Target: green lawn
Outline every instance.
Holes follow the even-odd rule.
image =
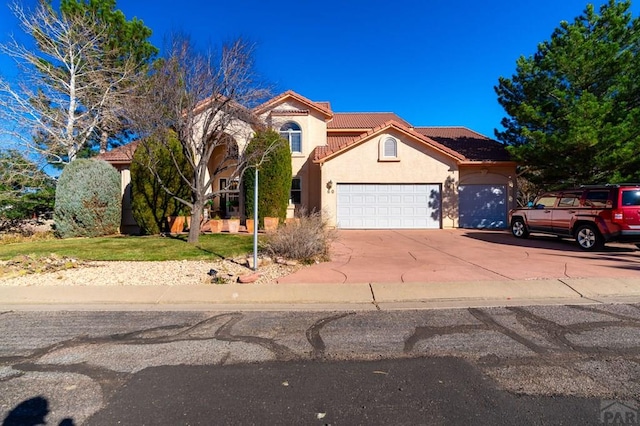
[[[47,256],[53,254],[85,260],[130,261],[198,260],[210,260],[214,258],[231,257],[252,252],[253,248],[253,239],[251,235],[215,234],[200,235],[199,244],[193,245],[186,242],[186,236],[172,237],[148,236],[143,237],[133,236],[124,236],[93,238],[80,238],[62,239],[6,244],[0,245],[0,260],[7,260],[19,255]]]

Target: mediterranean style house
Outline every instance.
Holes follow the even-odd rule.
[[[321,210],[332,226],[345,229],[386,229],[503,228],[507,226],[507,211],[516,204],[516,165],[509,157],[503,145],[464,127],[415,127],[393,113],[342,113],[332,111],[330,103],[312,101],[292,91],[287,91],[258,106],[253,112],[267,125],[277,130],[290,143],[293,177],[289,212],[303,208],[307,211]],[[122,177],[123,203],[122,232],[133,231],[136,226],[130,211],[130,163],[137,144],[133,143],[100,155],[119,170]],[[215,206],[224,216],[238,215],[238,202],[240,189],[223,175],[215,181],[213,191],[228,187],[232,189],[214,200]],[[237,140],[238,147],[241,151],[248,141]],[[211,170],[216,166],[215,154],[211,161]]]

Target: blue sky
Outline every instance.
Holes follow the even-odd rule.
[[[242,0],[220,1],[188,0],[180,2],[164,0],[119,0],[116,5],[129,18],[136,16],[154,31],[152,42],[160,48],[166,36],[175,31],[187,32],[203,49],[242,36],[256,44],[256,66],[262,76],[273,85],[276,93],[291,89],[314,101],[330,101],[335,112],[393,111],[416,126],[465,126],[491,137],[504,115],[493,90],[499,76],[511,76],[515,70],[515,61],[521,55],[529,56],[535,52],[538,43],[547,39],[562,20],[571,21],[584,10],[587,0],[490,0],[482,2],[475,0],[329,0],[322,2],[303,0]],[[5,5],[0,10],[0,40],[5,42],[10,31],[20,36],[15,20]],[[6,58],[0,56],[0,73],[10,77],[15,72]],[[22,0],[23,5],[36,4],[34,0]],[[605,0],[592,1],[598,8]]]

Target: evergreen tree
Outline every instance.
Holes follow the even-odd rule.
[[[54,219],[56,228],[56,234],[63,238],[80,236],[91,237],[118,234],[122,214],[121,199],[120,176],[116,169],[106,162],[101,160],[87,159],[78,159],[65,167],[58,181],[55,199]]]
[[[134,154],[131,167],[132,189],[132,209],[135,220],[144,234],[157,234],[164,230],[167,217],[177,215],[180,210],[184,214],[190,214],[176,198],[189,198],[190,192],[188,187],[181,178],[181,174],[191,175],[190,166],[182,154],[181,145],[177,139],[175,132],[169,131],[167,144],[162,143],[153,137],[140,142]]]
[[[256,158],[260,158],[261,162],[257,167],[258,171],[258,218],[260,222],[265,217],[277,217],[284,221],[290,196],[292,177],[291,153],[288,145],[274,129],[257,132],[246,148],[246,155],[251,156],[256,153],[267,153],[262,157],[254,156]],[[243,178],[245,193],[245,205],[247,217],[253,217],[255,203],[254,196],[256,166],[252,167],[249,163]]]
[[[578,184],[630,181],[640,180],[640,111],[640,21],[630,15],[630,1],[609,0],[597,13],[591,4],[571,23],[562,21],[548,41],[541,43],[533,56],[518,58],[516,72],[512,78],[501,77],[495,89],[500,103],[509,116],[502,120],[504,131],[496,131],[497,138],[506,143],[515,160],[523,165],[526,177],[534,183],[552,187],[572,186]]]

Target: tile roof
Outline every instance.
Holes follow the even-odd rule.
[[[139,141],[135,141],[130,143],[113,149],[107,152],[98,155],[96,158],[101,159],[110,163],[115,164],[127,164],[132,162],[133,155],[138,145]]]
[[[390,121],[394,121],[407,127],[411,127],[411,125],[394,113],[386,112],[370,112],[366,113],[334,113],[333,119],[327,123],[327,127],[328,131],[335,129],[371,129],[381,125]]]
[[[459,161],[468,160],[465,156],[436,141],[416,132],[409,127],[401,123],[392,120],[386,122],[371,129],[366,132],[356,136],[327,136],[327,145],[317,147],[314,152],[314,162],[321,163],[329,159],[342,151],[365,141],[378,134],[391,129],[401,132],[409,136],[430,146],[440,152]]]
[[[416,127],[414,130],[422,135],[434,140],[447,147],[465,156],[468,160],[475,161],[510,161],[511,159],[504,145],[485,136],[464,127]]]
[[[331,111],[329,102],[315,102],[308,99],[291,90],[289,90],[271,99],[255,108],[254,111],[258,115],[264,112],[282,100],[288,98],[292,98],[322,113],[329,118],[333,116],[333,112]]]
[[[342,113],[333,113],[328,102],[314,102],[290,90],[271,99],[254,110],[258,114],[268,111],[281,101],[290,98],[324,114],[327,119],[327,145],[315,147],[312,161],[322,163],[343,150],[356,145],[385,130],[393,129],[424,143],[441,152],[461,162],[496,161],[510,161],[511,159],[503,144],[464,127],[415,127],[394,113],[388,112]],[[97,156],[113,164],[123,164],[130,163],[138,143],[134,142]],[[273,110],[273,114],[285,113],[289,114],[306,113],[308,110]]]

